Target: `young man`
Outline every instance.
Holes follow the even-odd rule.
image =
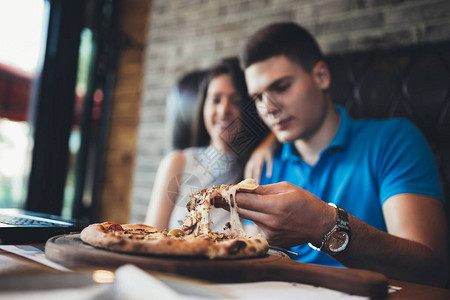
[[[335,266],[344,266],[379,271],[390,278],[439,285],[446,283],[447,269],[447,240],[443,195],[435,162],[423,136],[411,123],[400,119],[359,121],[350,119],[344,109],[334,105],[327,90],[330,84],[330,74],[317,43],[307,31],[293,23],[279,23],[263,28],[251,37],[247,43],[242,56],[249,93],[256,102],[259,114],[282,144],[281,150],[275,153],[271,178],[262,176],[258,189],[252,193],[238,193],[236,199],[241,217],[254,221],[263,231],[271,244],[289,247],[299,254],[298,261]],[[326,204],[334,203],[337,207]]]

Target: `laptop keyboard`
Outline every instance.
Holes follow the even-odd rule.
[[[0,214],[0,223],[6,224],[9,225],[15,225],[36,226],[53,226],[56,224],[54,223],[35,219],[6,215],[4,215]]]

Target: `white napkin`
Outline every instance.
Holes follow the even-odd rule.
[[[186,298],[159,280],[135,266],[130,264],[128,264],[117,269],[115,273],[115,281],[114,281],[112,294],[114,299],[126,300],[128,299],[132,300],[137,299],[186,299]]]

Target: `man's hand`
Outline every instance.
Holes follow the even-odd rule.
[[[359,268],[381,272],[392,279],[406,280],[434,285],[441,285],[445,283],[447,274],[446,224],[443,206],[441,201],[432,197],[412,194],[401,194],[392,197],[386,201],[383,209],[389,234],[377,229],[349,214],[349,218],[352,231],[352,240],[350,246],[343,252],[332,257],[348,267]],[[236,192],[236,199],[239,215],[243,218],[254,221],[264,233],[270,244],[288,247],[310,242],[319,247],[322,238],[325,233],[332,229],[336,221],[336,210],[309,192],[287,182],[282,182],[268,185],[261,185],[252,192]],[[215,206],[229,208],[227,203],[216,201]]]
[[[307,191],[289,183],[284,182],[267,185],[260,185],[257,189],[250,193],[238,192],[236,195],[236,200],[238,207],[238,212],[241,217],[254,221],[264,233],[270,244],[283,246],[287,247],[309,242],[320,245],[323,234],[332,228],[336,221],[336,213],[334,208]],[[222,205],[224,204],[216,201],[215,206],[226,208],[229,205]]]

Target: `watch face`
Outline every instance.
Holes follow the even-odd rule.
[[[340,252],[344,250],[347,246],[349,242],[349,236],[347,232],[343,231],[334,231],[330,236],[327,242],[328,249],[333,252]]]

